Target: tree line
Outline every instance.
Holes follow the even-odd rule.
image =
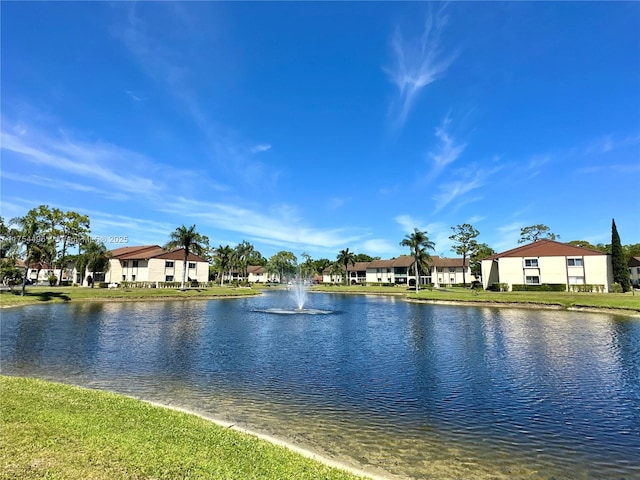
[[[27,279],[27,270],[30,265],[40,266],[46,263],[54,272],[54,281],[63,278],[63,271],[72,261],[80,272],[104,273],[109,267],[109,253],[104,243],[97,237],[91,237],[90,218],[73,211],[63,211],[43,204],[28,211],[24,216],[13,218],[7,224],[0,216],[0,276],[4,282],[17,284],[21,279],[24,291]],[[184,248],[182,289],[185,287],[188,255],[193,253],[206,259],[210,265],[209,279],[224,284],[235,270],[246,282],[249,266],[262,266],[267,274],[283,279],[298,275],[306,278],[321,274],[328,269],[329,274],[348,282],[348,267],[358,262],[368,262],[381,258],[353,252],[348,248],[339,251],[334,260],[326,258],[315,259],[303,252],[300,259],[292,252],[283,250],[266,259],[250,242],[244,240],[234,247],[228,245],[210,246],[209,238],[196,230],[196,224],[188,228],[184,225],[169,233],[169,239],[163,248],[169,250]],[[453,241],[452,251],[461,256],[464,264],[469,260],[471,274],[477,277],[481,276],[481,260],[496,253],[488,244],[477,241],[480,233],[472,224],[465,223],[451,227],[452,233],[448,238]],[[616,280],[626,292],[630,287],[627,263],[631,257],[640,256],[640,244],[622,245],[613,221],[612,226],[612,244],[593,244],[583,240],[572,240],[567,244],[611,253]],[[415,228],[413,232],[405,236],[400,242],[414,259],[413,265],[417,289],[421,273],[428,271],[432,258],[429,252],[435,250],[435,243],[429,239],[429,233]],[[521,228],[519,244],[545,239],[557,240],[561,238],[542,223]],[[24,274],[15,264],[18,257],[25,262]],[[78,246],[78,254],[70,254],[70,250]],[[463,268],[463,284],[467,284],[466,273]]]

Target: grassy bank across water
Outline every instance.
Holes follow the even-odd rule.
[[[588,309],[615,310],[634,315],[640,315],[640,292],[620,294],[610,293],[537,292],[495,292],[455,287],[430,290],[421,290],[417,293],[412,289],[398,286],[392,287],[354,285],[350,286],[320,286],[313,286],[313,290],[331,293],[355,293],[366,294],[399,295],[410,300],[440,303],[465,303],[481,305],[511,305],[527,307],[570,309],[584,308]]]
[[[126,396],[26,378],[0,376],[0,407],[2,414],[0,426],[0,479],[74,478],[116,479],[302,479],[351,480],[365,478],[306,457],[287,448],[264,441],[255,436],[215,424],[198,416],[153,405]]]
[[[226,286],[218,286],[203,288],[189,288],[183,291],[177,289],[141,288],[117,288],[113,289],[103,288],[73,287],[52,287],[28,286],[24,296],[20,296],[21,287],[16,287],[13,291],[7,290],[0,291],[0,305],[4,307],[44,303],[88,301],[121,301],[199,299],[234,297],[260,294],[260,290],[249,288],[238,288]]]

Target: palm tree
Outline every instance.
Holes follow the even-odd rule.
[[[355,265],[355,254],[349,251],[349,248],[345,249],[346,250],[341,250],[337,256],[337,261],[344,266],[344,270],[345,274],[344,281],[345,285],[348,284],[348,264]]]
[[[416,293],[419,289],[419,282],[420,278],[419,273],[419,264],[428,265],[428,263],[431,259],[430,255],[426,252],[426,249],[434,250],[435,246],[434,242],[430,241],[427,235],[427,231],[421,231],[414,227],[414,232],[405,236],[405,237],[400,243],[400,245],[409,247],[414,260],[414,267],[416,279],[415,285]]]
[[[14,231],[19,236],[19,241],[25,248],[24,254],[25,272],[23,279],[21,294],[23,297],[25,294],[26,283],[28,278],[29,266],[33,263],[42,261],[43,254],[40,238],[42,227],[37,218],[35,209],[31,209],[24,217],[17,217],[10,220],[10,224],[20,227]]]
[[[248,242],[244,240],[239,244],[235,247],[236,258],[242,274],[245,280],[247,280],[248,274],[247,269],[248,265],[248,261],[253,252],[255,251],[253,246]]]
[[[224,275],[230,267],[231,263],[234,253],[233,249],[228,245],[224,246],[220,245],[216,250],[215,258],[215,262],[220,270],[220,274],[221,280],[220,285],[222,286],[224,282]]]
[[[84,252],[86,268],[91,272],[91,288],[94,288],[96,275],[95,272],[106,272],[109,268],[110,264],[109,259],[111,255],[107,250],[104,244],[90,240],[84,247]]]
[[[187,271],[188,255],[192,252],[198,255],[204,255],[207,250],[209,241],[208,237],[196,232],[196,224],[188,228],[183,225],[170,234],[170,241],[163,247],[167,250],[184,249],[183,264],[183,270],[181,290],[185,291],[185,286]]]

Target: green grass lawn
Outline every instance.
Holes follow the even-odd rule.
[[[640,292],[620,294],[608,293],[537,292],[495,292],[480,290],[474,290],[456,287],[433,290],[421,290],[416,294],[414,289],[397,286],[391,287],[354,285],[350,286],[333,285],[329,286],[318,285],[313,287],[313,290],[326,292],[401,295],[410,299],[431,301],[454,302],[468,302],[498,304],[505,304],[516,303],[524,305],[546,305],[564,308],[577,307],[627,310],[633,312],[640,312]]]
[[[223,427],[196,416],[156,406],[124,396],[25,378],[0,376],[0,405],[2,414],[0,425],[0,479],[235,479],[341,479],[348,480],[362,478],[312,460],[283,447],[269,443],[254,436]]]
[[[0,305],[7,306],[35,304],[43,302],[63,302],[101,300],[119,300],[123,301],[132,300],[144,300],[167,299],[228,297],[260,294],[260,290],[249,288],[236,288],[228,286],[219,286],[204,288],[189,288],[183,292],[178,289],[138,288],[127,289],[123,288],[110,289],[102,288],[72,287],[58,287],[28,286],[24,297],[20,295],[21,287],[15,287],[13,291],[5,290],[0,291]]]

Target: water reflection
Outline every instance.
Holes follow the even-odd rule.
[[[313,294],[309,298],[307,307],[336,312],[330,315],[271,315],[261,310],[286,307],[286,299],[274,293],[258,298],[217,301],[44,305],[3,311],[1,363],[4,374],[35,376],[108,389],[181,406],[290,439],[302,445],[364,465],[415,478],[632,478],[640,472],[640,321],[613,315],[409,304],[394,298]]]

